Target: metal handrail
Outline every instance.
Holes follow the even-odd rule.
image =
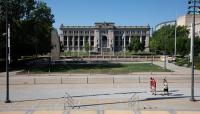
[[[66,102],[64,104],[64,108],[66,111],[66,107],[72,107],[73,110],[74,106],[75,106],[73,97],[71,96],[66,92],[64,96]]]

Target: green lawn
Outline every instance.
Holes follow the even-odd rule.
[[[189,58],[177,58],[176,63],[176,65],[180,66],[191,67],[191,64]],[[194,63],[195,69],[196,69],[200,70],[200,56],[196,57],[194,57]]]
[[[51,71],[52,72],[59,72],[82,73],[92,73],[109,74],[126,74],[132,72],[163,72],[167,71],[168,72],[170,70],[165,70],[162,68],[158,66],[148,63],[138,63],[136,64],[87,64],[77,65],[73,64],[65,65],[60,65],[49,67],[31,68],[31,72],[34,73],[42,73],[49,72],[49,68]]]

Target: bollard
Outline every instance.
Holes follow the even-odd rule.
[[[49,77],[51,75],[50,68],[49,70]]]
[[[88,83],[88,76],[87,78],[87,85]]]
[[[36,83],[36,79],[34,77],[34,86]]]
[[[28,77],[30,73],[28,69]]]
[[[113,77],[113,85],[114,83],[114,75]]]
[[[62,83],[62,76],[61,78],[61,85]]]
[[[139,84],[140,82],[140,75],[139,77]]]

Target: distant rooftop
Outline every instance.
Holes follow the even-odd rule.
[[[150,26],[149,25],[145,26],[115,26],[115,23],[111,22],[97,22],[96,21],[95,26],[65,26],[62,24],[61,23],[60,29],[65,28],[81,28],[79,29],[83,28],[87,28],[85,29],[90,28],[88,29],[92,28],[96,28],[107,27],[122,28],[120,29],[127,28],[150,28]]]

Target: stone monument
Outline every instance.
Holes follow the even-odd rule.
[[[57,31],[54,27],[51,31],[51,60],[56,61],[54,60],[59,60],[60,56],[60,39]]]

